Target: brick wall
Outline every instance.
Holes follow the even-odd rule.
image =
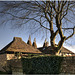
[[[61,74],[75,74],[75,56],[71,57],[64,57],[63,62],[61,64]],[[23,70],[22,72],[22,64],[21,60],[17,60],[16,63],[15,61],[13,65],[17,66],[12,68],[15,68],[13,69],[12,70],[13,74],[22,74]],[[13,63],[13,62],[12,61],[12,63]]]
[[[5,66],[9,65],[7,64],[7,60],[9,60],[13,58],[14,56],[14,54],[0,54],[0,71],[6,71],[1,67]],[[7,68],[7,67],[6,66],[6,68]]]
[[[16,59],[12,60],[8,60],[8,64],[12,65],[12,75],[23,75],[23,72],[21,59]]]
[[[23,75],[23,69],[22,68],[12,67],[12,75]]]
[[[6,65],[7,61],[7,57],[5,56],[8,54],[0,54],[0,71],[4,71],[4,69],[2,67]]]
[[[68,74],[75,74],[75,56],[71,57],[64,57],[63,61],[61,65],[61,73]]]
[[[61,68],[60,71],[61,69],[61,74],[75,74],[75,57],[74,56],[72,57],[64,57],[63,62],[61,64]],[[22,73],[22,64],[20,63],[23,63],[19,60],[15,62],[16,63],[13,63],[17,66],[13,68],[15,69],[11,70],[13,71],[13,74],[17,74],[18,72],[18,74]],[[16,65],[16,64],[17,64],[18,65]]]
[[[72,57],[64,57],[63,62],[61,63],[61,74],[75,74],[75,56]],[[17,60],[16,62],[15,60],[11,60],[11,62],[8,63],[12,64],[13,68],[15,68],[16,70],[14,70],[14,69],[12,70],[13,71],[13,73],[16,73],[19,72],[19,69],[21,71],[20,73],[22,73],[22,63],[21,63],[21,60]],[[0,54],[0,63],[2,63],[4,65],[7,64],[7,57],[8,57],[8,59],[14,56],[9,54]],[[4,71],[3,68],[1,67],[2,65],[0,64],[0,71]],[[9,55],[7,56],[7,55]],[[12,56],[10,57],[10,56]],[[9,60],[10,61],[10,60]]]

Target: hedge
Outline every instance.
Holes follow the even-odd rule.
[[[60,73],[61,63],[63,59],[63,57],[57,56],[42,56],[44,57],[40,57],[26,58],[22,58],[22,60],[23,72],[26,74],[59,74]]]
[[[10,72],[6,72],[0,71],[0,74],[12,74],[12,72],[8,71]]]
[[[0,71],[0,74],[9,74],[6,72]]]

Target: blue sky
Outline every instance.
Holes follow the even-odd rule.
[[[35,31],[36,29],[34,28],[34,32],[35,34],[32,34],[32,35],[30,34],[33,30],[31,28],[25,27],[26,25],[29,25],[30,27],[32,27],[32,26],[30,26],[30,25],[33,25],[33,23],[32,22],[29,22],[30,23],[24,24],[24,26],[22,28],[13,28],[14,26],[11,25],[10,21],[3,25],[0,25],[0,49],[2,49],[4,47],[8,44],[13,40],[13,37],[21,37],[23,40],[24,41],[27,42],[28,39],[29,37],[29,35],[31,35],[31,40],[33,42],[34,38],[36,38],[36,42],[38,47],[42,47],[43,46],[44,41],[46,37],[46,30],[41,29],[41,31],[40,30],[37,33],[35,33],[36,31]],[[68,48],[70,50],[72,51],[75,52],[75,35],[64,43],[64,47]],[[3,15],[3,17],[1,17],[2,15],[0,15],[0,23],[4,20],[6,21],[8,17],[8,19],[11,19],[11,16],[8,16],[8,15]],[[75,26],[75,25],[72,24],[70,23],[67,23],[67,22],[64,25],[65,28],[67,25],[68,24],[69,27],[72,27]],[[47,37],[48,38],[47,41],[51,41],[49,40],[50,34],[48,32]],[[16,23],[14,24],[14,21],[12,22],[14,25],[18,22],[21,22],[19,20],[18,21],[16,20]],[[59,40],[59,37],[57,36],[56,43]],[[65,35],[69,35],[70,33],[69,31],[67,31],[68,34]],[[75,19],[72,20],[72,22],[75,22]],[[38,26],[38,24],[36,24],[36,26]],[[1,7],[3,6],[0,5]],[[35,26],[35,23],[34,23]],[[2,10],[2,9],[1,9]],[[71,15],[72,16],[72,15]],[[69,17],[70,18],[70,17]],[[74,17],[75,18],[75,17]]]
[[[9,43],[13,40],[14,37],[21,37],[24,42],[27,42],[30,34],[28,31],[25,30],[24,28],[23,29],[12,29],[10,25],[2,26],[0,27],[0,34],[1,36],[0,36],[0,49],[1,49],[6,46]],[[38,34],[39,36],[37,36],[37,34],[33,34],[33,35],[31,35],[31,40],[33,44],[33,40],[34,40],[34,38],[36,38],[36,43],[37,43],[37,45],[39,47],[39,46],[42,46],[45,39],[44,38],[43,39],[41,37],[39,37],[40,36],[40,34]],[[40,43],[41,40],[41,43]],[[36,36],[37,36],[37,37]]]
[[[0,49],[1,49],[7,45],[8,44],[13,40],[13,37],[21,37],[24,42],[27,42],[28,39],[29,37],[29,33],[25,30],[24,29],[11,29],[11,27],[9,25],[6,25],[6,26],[0,26],[0,34],[1,36],[0,36]],[[40,35],[39,33],[31,35],[31,41],[33,42],[34,38],[36,38],[36,42],[38,47],[42,47],[45,39],[45,37],[43,38]],[[72,51],[75,52],[75,38],[74,39],[75,35],[67,41],[66,41],[67,43],[64,44],[65,47]],[[38,36],[37,35],[38,34]],[[69,42],[68,42],[69,41]],[[68,43],[68,44],[67,44]]]

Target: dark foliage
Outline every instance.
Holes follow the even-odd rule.
[[[26,58],[22,58],[23,72],[26,74],[59,74],[60,73],[61,63],[63,59],[63,57],[53,56],[42,56],[44,57],[40,57]]]

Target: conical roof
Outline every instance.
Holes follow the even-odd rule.
[[[45,41],[43,45],[43,47],[48,47],[49,45],[49,43],[46,38]]]
[[[46,46],[47,39],[45,39],[43,46],[43,47],[47,47]]]
[[[36,48],[37,48],[36,39],[37,38],[34,38],[33,47]]]
[[[28,43],[31,47],[32,45],[31,40],[31,36],[29,34],[29,40],[28,38],[27,45]]]
[[[18,37],[14,37],[13,41],[11,42],[0,51],[0,53],[11,52],[18,52],[31,53],[40,53],[42,52],[37,49],[27,44],[23,41],[22,40],[22,39]]]

